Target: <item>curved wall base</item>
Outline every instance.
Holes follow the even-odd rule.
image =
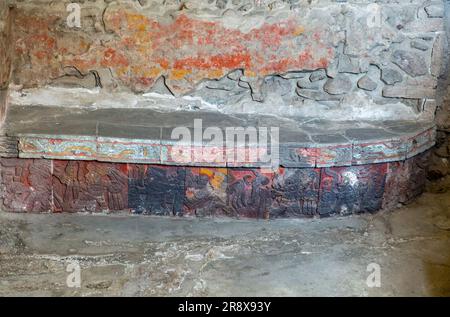
[[[21,212],[110,212],[127,210],[133,213],[143,214],[181,216],[224,216],[250,218],[294,218],[320,216],[343,215],[365,212],[371,212],[395,207],[400,203],[406,203],[422,193],[425,181],[425,168],[428,151],[404,161],[342,167],[306,168],[280,168],[276,172],[255,168],[222,168],[171,166],[80,161],[4,158],[0,158],[0,206],[4,211]]]

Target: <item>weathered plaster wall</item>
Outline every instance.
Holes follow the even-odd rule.
[[[1,0],[0,3],[0,125],[3,121],[5,116],[6,106],[6,100],[7,94],[6,89],[8,85],[11,71],[11,35],[11,17],[10,10],[8,4],[5,0]]]
[[[151,92],[198,96],[207,102],[222,107],[246,103],[254,108],[261,104],[260,112],[269,111],[285,105],[314,110],[319,105],[331,108],[344,108],[353,103],[374,108],[400,103],[430,119],[434,115],[437,83],[443,72],[448,43],[444,30],[444,1],[404,0],[400,1],[286,0],[262,1],[246,0],[140,0],[114,0],[70,1],[31,0],[15,2],[17,8],[14,20],[14,62],[13,83],[25,88],[47,85],[65,85],[90,88],[98,86],[110,90],[130,90],[136,93]],[[67,24],[67,5],[73,1],[81,5],[81,28],[70,28]],[[312,114],[319,116],[324,112],[322,106],[319,112]],[[346,113],[355,112],[354,104]],[[246,108],[240,105],[236,111]]]

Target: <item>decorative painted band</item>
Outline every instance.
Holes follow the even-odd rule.
[[[258,168],[228,168],[150,165],[146,164],[100,162],[92,161],[0,158],[0,209],[13,212],[101,212],[128,211],[140,214],[184,216],[223,216],[257,218],[308,217],[342,215],[364,212],[374,212],[384,208],[391,208],[411,200],[422,192],[425,180],[425,167],[429,151],[402,161],[352,166],[331,167],[280,168],[275,171]]]
[[[27,134],[19,137],[19,158],[37,158],[72,160],[93,160],[103,162],[175,165],[201,167],[239,167],[256,168],[264,165],[257,161],[243,161],[237,162],[229,160],[229,149],[192,145],[185,151],[189,157],[181,162],[173,157],[177,150],[173,140],[155,139],[135,139],[113,138],[90,136],[64,136]],[[408,133],[398,134],[387,138],[358,141],[348,141],[344,143],[280,143],[279,148],[278,166],[296,168],[313,168],[349,166],[400,161],[410,158],[427,150],[435,144],[436,127],[426,127],[428,128]],[[248,152],[261,150],[261,148],[234,148],[230,150]],[[203,153],[201,160],[194,160],[195,153]]]

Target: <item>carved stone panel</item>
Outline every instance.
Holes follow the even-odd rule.
[[[227,168],[188,168],[186,174],[186,191],[184,207],[185,207],[185,214],[189,215],[204,216],[214,216],[219,215],[230,216],[234,216],[234,211],[226,205],[227,197]]]
[[[318,213],[322,216],[334,214],[340,214],[344,215],[359,212],[373,212],[381,209],[387,170],[387,163],[377,164],[347,167],[334,167],[322,169]]]
[[[269,218],[273,195],[272,182],[274,176],[273,172],[260,169],[229,169],[228,173],[227,206],[238,216],[254,218]]]
[[[273,182],[273,187],[274,199],[270,213],[271,217],[293,217],[312,216],[317,214],[318,200],[319,196],[320,174],[320,169],[316,168],[306,168],[302,169],[290,168],[280,169],[278,173],[275,176]]]
[[[138,164],[131,164],[129,172],[129,195],[128,193],[129,206],[134,212],[138,213],[160,215],[182,215],[183,211],[183,204],[185,192],[185,178],[186,172],[185,167],[148,165]]]
[[[44,160],[5,158],[0,159],[0,208],[7,211],[18,212],[45,212],[51,210],[51,161]]]
[[[84,161],[54,161],[53,184],[54,210],[57,212],[73,212],[86,211],[93,212],[117,210],[122,210],[128,208],[127,177],[127,164],[120,164],[104,163]]]

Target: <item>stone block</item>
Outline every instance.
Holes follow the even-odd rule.
[[[342,99],[338,96],[332,96],[328,94],[318,90],[308,89],[296,88],[296,92],[299,96],[303,98],[308,99],[319,101],[324,101],[339,100]]]
[[[420,99],[429,98],[434,99],[436,96],[436,89],[432,88],[420,86],[404,85],[397,85],[393,86],[388,86],[384,87],[382,93],[384,97],[391,98]]]
[[[227,189],[228,183],[227,176],[229,171],[225,168],[213,168],[204,167],[200,168],[186,168],[186,176],[185,189],[186,191],[184,205],[184,215],[193,215],[201,217],[208,216],[228,216],[232,217],[236,215],[233,209],[227,206]]]
[[[441,33],[437,35],[437,36],[433,44],[432,52],[431,65],[431,74],[436,77],[443,75],[445,70],[444,66],[448,57],[446,56],[448,48],[448,44],[447,35]]]
[[[54,212],[95,212],[118,211],[128,209],[128,168],[126,164],[120,164],[80,161],[61,161],[55,160],[53,171],[53,188]]]
[[[404,79],[403,78],[402,74],[394,69],[390,68],[385,68],[384,70],[383,68],[381,75],[381,79],[385,84],[392,85],[396,83],[400,82]]]
[[[273,190],[272,184],[274,173],[271,171],[260,169],[240,169],[237,168],[228,170],[227,204],[227,208],[237,216],[251,218],[270,218],[270,209],[272,204]]]
[[[409,23],[408,23],[401,28],[402,31],[410,33],[430,33],[442,31],[444,28],[444,19],[440,18],[430,18],[426,19],[417,19]]]
[[[320,80],[311,81],[310,79],[306,78],[302,78],[298,80],[297,83],[298,88],[310,90],[320,90],[323,85],[324,84],[320,82]]]
[[[412,77],[422,76],[428,73],[428,67],[424,57],[416,53],[408,51],[402,50],[396,50],[392,56],[391,61]]]
[[[360,62],[359,58],[353,58],[343,54],[343,55],[340,56],[338,66],[338,71],[341,73],[346,73],[359,74],[361,71],[360,66]]]
[[[344,75],[340,75],[336,77],[328,80],[327,81],[324,86],[324,90],[328,93],[332,95],[340,95],[345,94],[350,92],[352,88],[352,83],[350,79],[346,76]]]
[[[165,215],[182,215],[185,192],[186,168],[175,166],[165,166],[138,164],[129,164],[128,193],[128,207],[134,212],[140,214]]]
[[[357,212],[375,212],[381,208],[387,170],[387,163],[377,164],[346,167],[332,167],[322,169],[319,198],[318,212],[321,216],[325,216],[333,214],[339,214],[343,215],[350,214]]]
[[[359,88],[364,89],[362,90],[372,91],[376,89],[378,85],[377,84],[370,76],[366,75],[359,79],[359,80],[357,84]]]
[[[326,72],[323,68],[312,73],[311,74],[309,78],[311,82],[314,82],[322,80],[326,78],[327,76]]]
[[[47,212],[51,211],[52,195],[52,185],[51,166],[52,162],[47,160],[41,160],[9,158],[0,158],[0,209],[13,212]]]
[[[281,168],[275,175],[273,179],[272,190],[273,199],[270,211],[270,218],[305,217],[309,217],[317,215],[320,180],[321,171],[317,168]]]

